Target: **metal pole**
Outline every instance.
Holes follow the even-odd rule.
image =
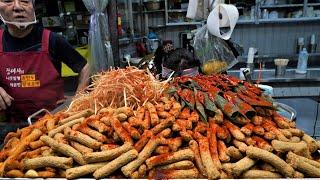
[[[117,24],[117,1],[115,0],[110,0],[107,9],[107,11],[109,23],[110,35],[110,39],[112,47],[114,62],[115,66],[118,67],[120,66],[119,47],[118,37]]]
[[[133,17],[133,11],[132,4],[132,0],[128,0],[128,17],[130,28],[130,33],[131,37],[134,37],[134,32]]]
[[[306,17],[307,15],[307,6],[308,0],[304,0],[303,7],[303,17]]]

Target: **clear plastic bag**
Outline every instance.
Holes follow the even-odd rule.
[[[108,4],[109,0],[83,0],[86,7],[91,14],[90,22],[89,39],[89,61],[91,69],[91,74],[93,74],[106,70],[114,65],[112,50],[109,33],[108,17],[104,12]]]
[[[201,63],[201,67],[202,71],[206,74],[212,74],[222,72],[227,70],[234,66],[234,65],[238,63],[238,61],[231,49],[225,40],[219,38],[208,33],[207,26],[205,25],[200,28],[199,28],[195,34],[193,45],[195,54],[200,61]]]

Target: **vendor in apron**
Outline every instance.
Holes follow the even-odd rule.
[[[4,30],[0,30],[0,110],[6,113],[7,117],[7,122],[16,123],[21,123],[26,122],[28,116],[43,108],[51,110],[57,107],[57,102],[61,101],[64,97],[64,92],[63,81],[61,77],[61,63],[63,62],[69,66],[74,72],[80,73],[78,90],[86,87],[89,77],[89,69],[85,59],[61,36],[48,30],[44,29],[36,24],[36,20],[34,8],[34,0],[0,0],[0,17],[6,26]]]

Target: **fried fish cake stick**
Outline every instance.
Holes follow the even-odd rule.
[[[313,153],[318,149],[317,142],[310,136],[306,134],[304,134],[302,138],[302,140],[304,140],[308,145],[309,150],[312,154]]]
[[[178,137],[174,138],[166,139],[162,137],[160,137],[160,144],[163,145],[168,145],[171,150],[172,151],[174,152],[178,150],[179,146],[180,148],[183,142],[183,138],[182,137]]]
[[[159,172],[164,175],[164,177],[168,178],[169,179],[197,179],[199,177],[199,173],[197,169],[196,168],[185,170],[163,170]]]
[[[159,144],[159,139],[156,137],[154,137],[150,139],[143,149],[139,154],[137,159],[131,162],[125,166],[121,168],[121,170],[126,177],[130,177],[131,174],[142,164],[151,156],[152,152],[156,149]]]
[[[138,176],[143,178],[144,177],[146,176],[147,170],[147,166],[144,164],[143,164],[139,167],[138,172]]]
[[[99,149],[102,144],[102,143],[94,139],[89,136],[78,131],[70,130],[69,128],[69,131],[65,131],[65,135],[67,139],[78,142],[92,149]]]
[[[139,140],[141,136],[138,130],[133,127],[127,122],[123,122],[122,125],[127,132],[130,133],[131,137],[134,139]]]
[[[303,161],[316,167],[316,168],[320,168],[320,163],[316,161],[306,158],[302,156],[300,156],[294,153],[290,152],[287,154],[287,159],[291,160],[294,159],[299,159]]]
[[[233,164],[232,173],[234,177],[238,177],[244,172],[251,168],[251,167],[255,165],[256,161],[250,158],[246,157],[244,157],[244,158],[237,162]]]
[[[209,143],[207,138],[203,138],[199,139],[199,148],[200,154],[202,161],[207,173],[208,177],[208,179],[216,179],[220,177],[220,173],[219,172],[215,166],[212,160],[210,153],[209,147]]]
[[[305,134],[304,133],[302,130],[294,128],[289,128],[288,131],[292,133],[291,134],[294,136],[301,137]]]
[[[140,106],[140,108],[139,106],[136,112],[136,118],[141,121],[143,121],[145,114],[146,110],[145,107]],[[159,103],[158,105],[160,105]]]
[[[240,130],[240,129],[229,121],[228,120],[224,120],[223,124],[224,122],[224,124],[228,129],[234,138],[235,138],[240,141],[245,141],[245,136]]]
[[[149,140],[153,135],[153,133],[151,131],[147,130],[142,134],[142,135],[140,139],[135,143],[134,148],[139,152],[141,151],[148,142]]]
[[[280,129],[279,129],[281,133],[282,131],[282,133],[286,138],[290,139],[292,136],[291,132],[286,129]]]
[[[23,161],[25,169],[35,169],[47,167],[51,167],[65,169],[71,168],[72,166],[73,161],[72,158],[59,157],[53,156],[48,156],[44,157],[40,157],[31,159],[26,159]]]
[[[289,120],[283,117],[276,113],[274,113],[273,121],[277,124],[277,126],[281,128],[282,129],[286,129],[290,128]]]
[[[94,130],[87,126],[87,124],[81,124],[76,130],[87,135],[100,142],[102,142],[102,143],[107,141],[107,137],[106,136],[102,134],[97,131]]]
[[[82,154],[78,151],[72,147],[68,145],[61,143],[59,143],[53,139],[48,136],[42,136],[40,139],[46,143],[48,145],[54,150],[69,157],[72,157],[75,161],[81,165],[87,164],[83,158]]]
[[[269,144],[270,143],[261,138],[257,136],[252,136],[252,139],[256,142],[257,146],[258,147],[262,149],[266,150],[270,152],[274,150],[273,149],[271,145]]]
[[[147,101],[146,106],[150,114],[151,124],[152,127],[156,126],[159,122],[159,118],[155,107],[152,103],[148,102]]]
[[[48,119],[46,125],[48,131],[50,131],[54,129],[57,121],[58,119],[52,116],[48,117]]]
[[[211,127],[207,129],[207,136],[209,141],[209,145],[211,156],[216,168],[221,169],[221,163],[219,158],[218,151],[217,141],[216,134],[217,124],[215,122],[211,121],[209,121],[209,126]]]
[[[252,119],[252,123],[255,125],[261,125],[263,121],[263,117],[259,116],[254,116]]]
[[[38,141],[30,142],[29,147],[32,149],[37,149],[45,145],[45,143],[43,141],[39,140]]]
[[[68,140],[66,139],[64,134],[60,133],[56,133],[58,134],[54,134],[56,135],[52,138],[55,140],[60,143],[67,144],[68,144]]]
[[[320,168],[318,168],[306,162],[299,158],[297,159],[290,159],[290,163],[293,167],[301,172],[302,172],[310,177],[317,178],[315,177],[320,177]]]
[[[94,152],[93,151],[93,149],[87,147],[77,142],[73,141],[72,142],[71,140],[70,145],[84,155],[85,154]]]
[[[279,157],[270,152],[259,148],[253,147],[249,146],[251,147],[248,147],[246,152],[247,156],[251,158],[258,159],[262,160],[270,164],[276,168],[280,173],[286,177],[293,177],[295,172],[293,168],[283,160]]]
[[[259,165],[259,168],[262,170],[264,170],[272,172],[276,172],[277,170],[271,165],[267,163],[263,163]]]
[[[272,140],[276,139],[276,135],[271,132],[265,132],[264,137],[264,139],[268,140]]]
[[[121,114],[122,113],[126,115],[128,117],[130,117],[134,115],[134,114],[133,110],[129,107],[123,107],[115,109],[114,113],[117,114]]]
[[[171,116],[172,116],[169,112],[163,111],[158,111],[157,113],[159,118],[165,119]]]
[[[261,126],[255,126],[253,130],[254,133],[258,135],[263,136],[265,132],[264,128]]]
[[[110,150],[100,152],[96,152],[90,153],[84,155],[85,160],[89,163],[100,162],[109,161],[132,149],[133,149],[133,147],[130,143],[126,143],[121,146],[117,148]]]
[[[224,163],[228,162],[230,161],[230,157],[227,154],[227,148],[224,142],[220,140],[218,140],[217,145],[218,152],[220,161]]]
[[[254,125],[250,123],[248,123],[241,128],[241,133],[242,131],[245,135],[250,136],[251,136],[252,133],[254,129]]]
[[[286,152],[291,151],[296,152],[294,153],[300,152],[304,150],[307,150],[308,147],[306,143],[302,141],[298,143],[289,142],[285,142],[277,140],[273,140],[271,143],[274,149],[281,152]]]
[[[281,174],[273,172],[262,170],[249,170],[245,172],[244,172],[242,176],[242,178],[249,179],[275,179],[282,178]]]
[[[101,148],[102,151],[110,150],[120,147],[119,145],[115,144],[104,144],[106,145],[102,145]]]
[[[242,152],[244,152],[242,153],[246,152],[248,146],[244,143],[235,139],[232,141],[235,146]]]
[[[99,133],[103,133],[108,131],[109,129],[110,131],[110,127],[107,126],[103,123],[98,120],[94,120],[96,121],[89,121],[88,124],[89,126],[96,129],[96,131],[97,129]]]
[[[39,177],[44,178],[54,178],[56,176],[55,172],[47,171],[39,171],[38,173]]]
[[[176,162],[178,162],[184,160],[193,160],[194,158],[194,154],[192,150],[190,149],[184,149],[186,150],[182,150],[175,152],[167,154],[157,155],[159,156],[154,156],[146,160],[146,164],[149,170],[156,166],[170,164]]]
[[[190,148],[194,153],[194,154],[196,165],[201,174],[201,175],[206,176],[207,176],[207,173],[205,168],[202,162],[201,156],[200,155],[198,143],[194,140],[191,140],[189,143]]]
[[[196,111],[192,111],[194,112],[191,112],[190,117],[188,117],[188,121],[190,121],[194,123],[198,122],[200,118],[198,113]]]
[[[171,130],[172,129],[168,128],[166,129],[165,129],[158,134],[157,136],[167,138],[170,136],[171,136]]]
[[[281,141],[285,141],[289,142],[290,140],[285,137],[281,131],[272,124],[272,122],[266,120],[266,121],[263,122],[262,126],[265,130],[274,134],[275,134],[276,138],[277,139]]]
[[[178,117],[181,111],[181,107],[182,108],[179,102],[175,101],[174,100],[173,105],[169,112],[171,114],[176,118]]]
[[[193,165],[192,161],[184,160],[185,161],[181,161],[166,165],[161,166],[157,166],[156,169],[159,170],[177,170],[192,169],[194,167],[194,163]]]
[[[188,119],[189,118],[191,114],[190,113],[190,109],[188,108],[183,108],[183,109],[179,115],[179,117],[177,118],[182,119]]]
[[[163,130],[173,125],[173,124],[175,120],[176,119],[172,116],[169,117],[165,119],[165,120],[158,124],[154,127],[151,130],[154,135],[158,134],[159,133]]]
[[[164,108],[167,112],[168,111],[172,108],[173,102],[174,101],[170,100],[166,97],[161,97],[161,99],[160,99],[164,104]]]
[[[25,174],[25,178],[35,178],[39,177],[38,173],[34,170],[28,170]]]
[[[96,179],[100,179],[101,178],[106,177],[118,169],[127,164],[133,160],[138,156],[138,152],[134,149],[131,150],[123,154],[110,162],[106,165],[100,168],[93,173],[93,175]]]
[[[25,169],[24,168],[24,164],[21,162],[17,160],[13,160],[15,161],[12,161],[8,164],[7,165],[5,168],[5,171],[8,171],[16,169],[21,170]]]
[[[77,119],[90,116],[91,115],[95,112],[94,111],[90,109],[86,109],[86,110],[80,112],[69,117],[62,120],[60,120],[58,124],[61,125],[65,124],[76,119]]]
[[[228,135],[224,128],[221,126],[217,126],[217,138],[221,139],[222,140],[226,140],[228,137]]]
[[[69,179],[73,179],[77,178],[90,174],[94,172],[98,169],[106,165],[108,163],[97,163],[93,164],[89,164],[73,168],[67,169],[66,172],[66,178]]]
[[[83,122],[85,118],[83,116],[82,118],[76,119],[66,123],[48,132],[48,136],[50,137],[54,137],[54,135],[63,131],[68,127],[71,127],[76,124],[81,123]]]
[[[179,126],[183,127],[187,130],[192,130],[193,126],[192,128],[192,121],[190,120],[177,119],[176,122]]]
[[[240,151],[240,150],[233,146],[229,146],[227,149],[227,153],[230,157],[232,160],[239,160],[243,158],[243,156]]]
[[[133,141],[131,137],[127,131],[125,130],[120,122],[116,117],[112,117],[111,120],[111,124],[117,134],[123,142],[127,142],[133,144]]]
[[[142,123],[142,126],[145,127],[143,128],[147,130],[150,129],[151,125],[151,121],[150,112],[147,110],[146,109],[143,121],[138,121]]]
[[[10,170],[10,171],[6,173],[6,177],[13,178],[23,178],[24,177],[24,173],[22,171],[18,170]]]
[[[165,154],[170,153],[170,148],[167,146],[158,146],[155,150],[155,154]]]

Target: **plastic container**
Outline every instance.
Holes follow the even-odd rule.
[[[276,68],[275,71],[275,75],[278,76],[284,76],[286,72],[286,67],[289,61],[289,59],[276,59],[274,60]]]
[[[307,52],[306,48],[302,48],[304,49],[299,53],[298,65],[297,66],[296,73],[301,74],[305,74],[307,71],[308,56],[308,52]]]

